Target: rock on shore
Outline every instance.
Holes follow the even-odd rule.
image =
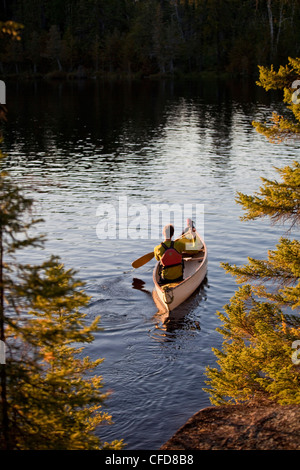
[[[244,405],[212,406],[201,410],[194,415],[162,446],[160,450],[300,450],[300,405],[252,405]]]

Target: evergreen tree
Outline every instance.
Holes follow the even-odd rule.
[[[10,2],[0,2],[0,18],[12,18],[25,25],[23,37],[24,57],[30,57],[30,36],[34,31],[41,37],[48,33],[52,25],[56,25],[62,39],[66,34],[75,41],[71,48],[74,56],[74,68],[83,65],[87,68],[98,68],[98,43],[102,53],[100,62],[104,71],[109,69],[150,74],[159,71],[198,72],[204,70],[227,72],[234,74],[252,74],[257,72],[257,63],[268,67],[272,62],[276,66],[299,49],[300,3],[296,0],[245,0],[241,2],[237,0],[142,0],[53,0],[49,2],[42,0],[10,0]],[[120,37],[121,48],[116,67],[110,56],[111,40]],[[60,55],[54,54],[54,60],[61,60]],[[42,53],[47,54],[46,45]],[[64,61],[67,54],[63,51]]]
[[[70,28],[67,28],[62,41],[61,58],[63,63],[69,71],[73,71],[73,66],[75,62],[76,56],[75,58],[76,52],[76,42]]]
[[[290,221],[292,226],[300,224],[300,189],[299,185],[300,177],[300,166],[299,162],[294,162],[293,166],[287,166],[281,169],[279,168],[276,169],[281,178],[281,181],[271,181],[262,177],[263,185],[260,189],[259,193],[253,196],[249,196],[239,192],[237,194],[237,202],[241,204],[247,212],[242,220],[253,220],[258,217],[263,217],[268,216],[274,222],[285,222]]]
[[[13,63],[15,69],[15,73],[19,75],[20,69],[19,65],[24,61],[24,59],[23,50],[21,42],[17,40],[13,40],[15,41],[9,41],[6,48],[6,53],[9,58],[10,63]]]
[[[163,12],[160,4],[158,4],[154,12],[153,35],[153,52],[158,64],[159,70],[163,75],[166,71],[167,52],[166,49],[166,39],[165,34],[166,30],[166,26],[164,22]]]
[[[137,2],[135,14],[131,24],[130,29],[126,35],[125,42],[125,49],[127,60],[130,60],[130,67],[136,72],[138,71],[146,75],[157,72],[157,67],[154,68],[153,37],[153,14],[155,7],[155,2],[152,0],[143,2]]]
[[[235,276],[238,283],[247,283],[239,289],[225,308],[225,314],[217,312],[224,325],[218,330],[224,337],[222,350],[214,349],[220,368],[207,368],[208,383],[211,401],[216,404],[239,402],[252,399],[266,399],[282,404],[300,404],[300,371],[298,361],[293,360],[293,347],[300,339],[300,241],[281,237],[275,250],[269,250],[267,261],[248,258],[249,263],[243,267],[231,266],[227,263],[222,264],[225,270]],[[300,165],[296,162],[292,168],[288,167],[278,170],[282,177],[282,182],[265,180],[259,194],[250,197],[239,193],[237,201],[242,204],[246,212],[245,219],[250,220],[268,216],[276,222],[289,220],[293,227],[299,224],[300,184]]]
[[[94,434],[98,424],[111,422],[111,417],[103,410],[106,394],[101,391],[102,379],[95,370],[102,360],[93,361],[83,355],[81,344],[93,341],[93,333],[98,330],[98,318],[88,325],[82,310],[87,304],[90,298],[84,292],[82,283],[77,279],[74,270],[66,269],[58,258],[52,257],[39,265],[24,264],[18,259],[20,250],[43,246],[44,238],[35,234],[35,226],[38,221],[30,217],[33,201],[22,193],[5,172],[1,170],[0,179],[0,333],[1,345],[6,345],[5,363],[0,364],[0,385],[1,391],[0,414],[0,448],[14,450],[52,450],[61,449],[70,450],[83,449],[122,448],[122,442],[104,443]]]

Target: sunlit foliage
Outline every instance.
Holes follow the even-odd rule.
[[[228,304],[224,307],[225,313],[217,312],[223,324],[218,330],[225,338],[221,350],[214,350],[218,360],[219,368],[207,368],[208,382],[208,391],[214,404],[239,403],[249,400],[268,400],[283,404],[300,404],[300,363],[296,349],[300,343],[300,241],[282,237],[274,250],[269,250],[267,260],[259,260],[249,257],[246,265],[239,267],[223,263],[224,270],[236,277],[238,283],[243,283]],[[244,219],[250,220],[269,216],[273,222],[289,222],[293,228],[299,227],[300,215],[300,165],[296,161],[293,166],[277,170],[281,177],[280,181],[263,180],[264,184],[257,195],[250,196],[239,193],[237,200],[247,212]]]

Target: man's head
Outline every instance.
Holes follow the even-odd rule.
[[[170,224],[168,225],[166,225],[163,229],[163,235],[166,240],[169,239],[171,239],[174,234],[174,226]]]

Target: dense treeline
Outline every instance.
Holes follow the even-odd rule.
[[[9,0],[0,2],[0,19],[16,21],[24,25],[21,41],[2,42],[0,57],[0,71],[5,74],[34,73],[44,74],[49,72],[72,73],[83,72],[124,74],[146,76],[154,74],[188,74],[206,71],[225,72],[237,74],[251,74],[257,72],[257,64],[264,65],[285,63],[287,57],[300,55],[300,0],[200,0]]]

